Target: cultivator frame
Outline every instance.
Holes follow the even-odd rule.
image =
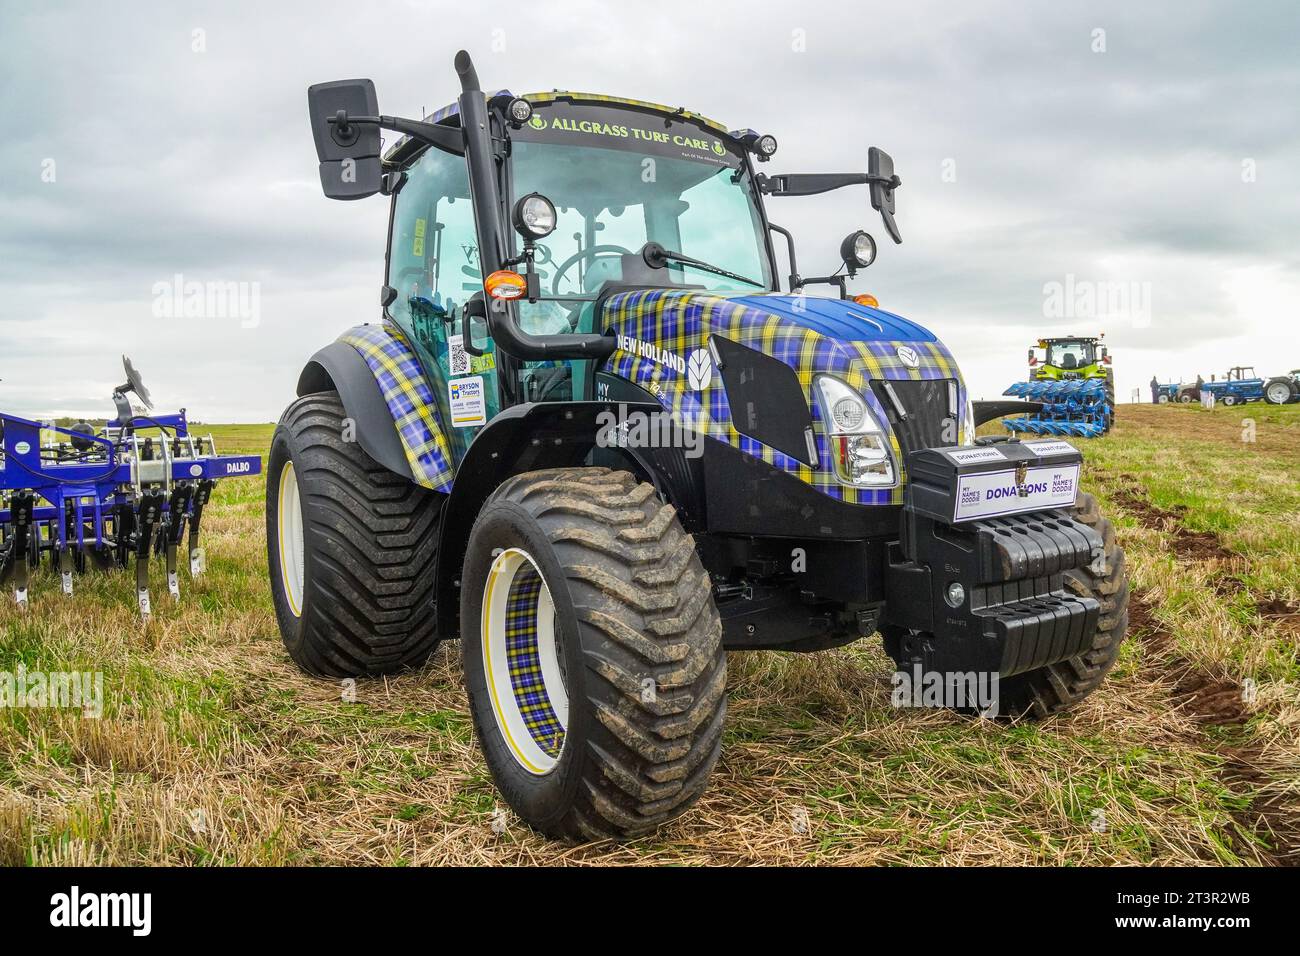
[[[164,558],[169,594],[179,599],[179,551],[185,543],[191,579],[205,571],[205,555],[199,543],[202,518],[216,482],[225,477],[257,475],[262,469],[259,455],[218,455],[213,437],[191,435],[184,408],[175,414],[145,416],[132,413],[124,391],[147,397],[142,385],[135,389],[129,383],[113,393],[120,415],[98,430],[86,425],[59,427],[0,412],[0,585],[11,583],[16,604],[26,608],[31,575],[45,557],[60,576],[63,594],[73,594],[73,573],[95,568],[135,566],[137,602],[142,617],[150,616],[149,561],[155,556]],[[157,429],[158,435],[141,435],[139,429]],[[138,384],[138,378],[128,365],[128,378]]]

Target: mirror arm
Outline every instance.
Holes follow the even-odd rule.
[[[458,129],[403,118],[385,115],[375,116],[349,116],[343,110],[340,114],[326,119],[330,125],[340,124],[345,127],[351,124],[372,125],[411,136],[420,141],[455,155],[464,155],[465,150],[462,132]]]

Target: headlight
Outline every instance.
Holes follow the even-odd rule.
[[[836,476],[843,483],[856,486],[877,487],[893,487],[897,481],[888,436],[876,421],[864,399],[845,383],[831,376],[822,375],[815,378],[814,385],[825,426],[828,448]]]
[[[549,199],[537,193],[531,193],[519,199],[515,204],[512,217],[515,228],[525,239],[540,239],[548,235],[555,229],[557,220],[555,207]]]

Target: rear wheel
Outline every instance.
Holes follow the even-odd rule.
[[[1267,403],[1277,405],[1282,405],[1291,401],[1296,396],[1296,388],[1290,380],[1283,378],[1276,378],[1269,381],[1265,387],[1264,396]]]
[[[470,536],[463,571],[461,614],[465,677],[477,735],[490,771],[504,799],[527,824],[548,835],[567,840],[635,837],[650,832],[686,810],[701,794],[719,754],[725,709],[725,657],[709,579],[672,508],[629,474],[597,467],[531,472],[507,480],[483,507]]]
[[[274,434],[267,473],[267,551],[273,598],[282,638],[291,657],[303,669],[318,676],[341,677],[379,674],[422,663],[436,646],[433,569],[442,496],[388,471],[368,456],[355,441],[344,441],[345,410],[335,392],[306,395],[287,408]]]

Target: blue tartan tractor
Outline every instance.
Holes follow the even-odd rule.
[[[148,409],[151,405],[149,393],[127,357],[123,357],[127,380],[112,393],[117,415],[99,428],[84,422],[65,428],[0,413],[0,584],[9,586],[19,607],[27,607],[31,575],[45,560],[58,575],[64,595],[73,594],[74,572],[134,565],[138,608],[146,620],[152,612],[148,568],[153,557],[163,560],[169,595],[179,598],[179,554],[184,547],[192,578],[204,571],[205,555],[200,543],[201,520],[216,482],[227,477],[260,474],[259,456],[218,456],[212,437],[191,434],[184,409],[169,415],[134,411],[128,396],[132,394]]]
[[[778,147],[773,135],[727,127],[687,110],[596,94],[484,92],[468,55],[458,54],[459,100],[420,121],[380,114],[370,80],[323,83],[307,91],[323,192],[336,200],[384,194],[392,205],[380,315],[312,355],[273,437],[267,482],[268,571],[287,653],[308,673],[335,678],[384,673],[423,662],[440,641],[458,639],[476,738],[502,797],[530,826],[561,839],[626,838],[650,832],[684,811],[702,792],[722,746],[727,649],[814,651],[879,634],[901,672],[956,682],[944,703],[961,709],[1044,716],[1071,706],[1101,685],[1124,637],[1128,588],[1122,553],[1092,498],[1079,492],[1082,455],[1065,440],[976,439],[975,427],[1019,403],[973,404],[953,356],[931,331],[846,288],[877,257],[875,239],[859,229],[840,243],[837,267],[818,277],[800,274],[791,233],[769,220],[768,200],[863,185],[896,244],[895,196],[901,182],[887,153],[872,147],[863,173],[764,174]],[[791,274],[781,277],[773,243],[784,240]],[[997,689],[993,696],[962,690],[978,675]],[[380,129],[405,134],[384,152]],[[834,298],[806,294],[815,283],[832,287]]]

